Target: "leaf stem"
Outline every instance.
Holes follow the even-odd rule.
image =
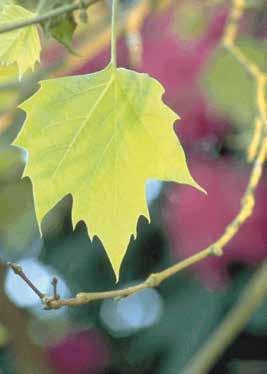
[[[113,0],[112,5],[112,13],[111,32],[111,64],[115,69],[117,66],[117,20],[118,16],[119,0]]]

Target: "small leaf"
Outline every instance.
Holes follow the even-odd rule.
[[[72,45],[72,40],[74,32],[76,28],[76,23],[72,14],[66,16],[61,20],[57,22],[54,26],[51,27],[51,32],[53,37],[66,47],[70,52],[73,52]]]
[[[48,19],[41,23],[44,34],[46,38],[50,38],[51,36],[68,49],[70,52],[76,54],[72,47],[72,43],[73,35],[75,31],[77,24],[74,16],[72,12],[68,14],[64,14]],[[50,12],[54,10],[63,6],[72,4],[73,0],[52,0],[44,2],[44,3],[41,9],[44,13]]]
[[[173,130],[173,122],[179,117],[161,101],[164,90],[160,83],[146,75],[109,65],[106,69],[93,74],[55,79],[41,82],[41,88],[36,94],[20,106],[27,114],[26,122],[16,141],[17,144],[29,150],[30,158],[24,174],[32,177],[36,206],[36,210],[39,222],[50,209],[69,192],[73,195],[73,208],[72,217],[74,225],[80,220],[84,220],[88,226],[91,238],[96,235],[100,238],[107,252],[117,278],[121,263],[132,235],[136,237],[136,227],[139,216],[142,215],[150,219],[145,197],[145,184],[148,179],[168,180],[187,184],[201,189],[189,174],[183,149]]]
[[[0,34],[0,64],[7,65],[17,62],[19,72],[20,79],[24,73],[29,69],[33,70],[36,62],[40,61],[40,54],[41,48],[39,34],[36,26],[30,26],[9,32]],[[26,20],[34,17],[36,15],[23,7],[11,4],[4,7],[0,15],[0,24],[2,27],[3,25]]]

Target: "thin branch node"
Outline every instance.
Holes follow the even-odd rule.
[[[212,248],[211,246],[210,252],[211,250],[211,255],[217,256],[219,257],[223,255],[223,249],[220,247],[213,246]]]
[[[43,305],[43,309],[46,310],[58,309],[62,306],[58,305],[54,305],[53,307],[50,306],[51,302],[58,300],[60,299],[54,299],[54,296],[50,297],[46,295],[44,295],[44,296],[41,300],[41,301]]]
[[[161,280],[159,276],[157,275],[159,274],[152,274],[154,273],[150,274],[145,283],[146,283],[146,286],[150,288],[154,288],[158,286],[161,282]]]
[[[23,272],[22,267],[14,263],[9,262],[8,261],[7,266],[11,268],[15,274],[20,276]]]

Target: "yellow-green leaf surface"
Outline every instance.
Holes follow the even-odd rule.
[[[73,208],[72,215],[74,226],[79,220],[84,220],[88,227],[90,237],[97,235],[103,243],[117,277],[121,263],[131,237],[136,235],[137,222],[140,214],[150,219],[145,196],[145,184],[148,179],[175,181],[199,187],[190,175],[183,150],[173,130],[173,123],[178,117],[161,100],[164,90],[160,83],[146,75],[120,68],[116,69],[110,65],[105,69],[94,74],[41,81],[41,88],[36,94],[20,106],[27,113],[26,122],[15,143],[29,150],[29,162],[24,173],[32,178],[33,183],[37,215],[39,220],[65,195],[69,193],[73,194]]]
[[[17,63],[20,77],[29,69],[34,69],[35,63],[39,61],[41,48],[39,35],[36,25],[23,28],[5,33],[0,34],[0,64],[7,65],[14,63]],[[7,24],[26,20],[35,16],[35,14],[24,8],[13,4],[4,6],[0,14],[0,26]]]

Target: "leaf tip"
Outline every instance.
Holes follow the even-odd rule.
[[[206,190],[202,187],[192,178],[192,182],[191,185],[201,192],[202,192],[206,195],[208,194]]]
[[[107,250],[107,246],[104,246],[105,249],[109,259],[115,278],[115,282],[118,283],[120,276],[120,272],[121,266],[126,250],[125,248],[122,252],[120,251],[115,251],[114,248],[111,252],[111,250]]]
[[[114,260],[113,259],[109,257],[109,261],[110,261],[113,272],[115,279],[115,281],[116,285],[119,281],[120,274],[120,270],[121,262],[120,263],[114,262]]]

